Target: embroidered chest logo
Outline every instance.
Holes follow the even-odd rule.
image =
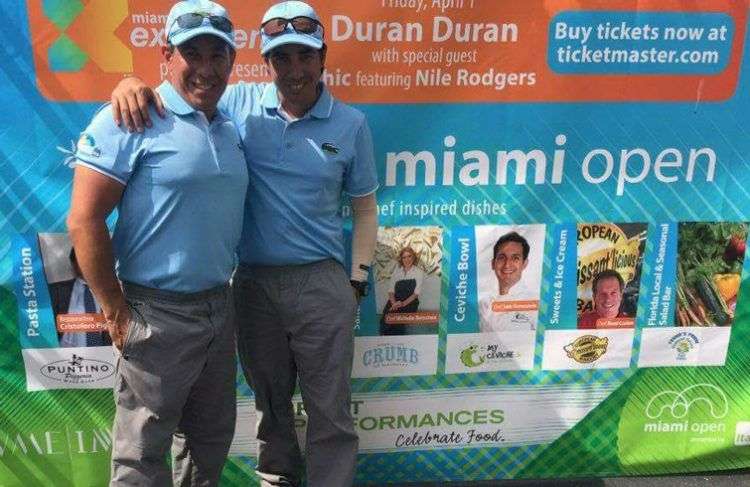
[[[326,152],[333,154],[338,154],[340,150],[338,147],[331,143],[326,142],[321,145],[321,149]]]

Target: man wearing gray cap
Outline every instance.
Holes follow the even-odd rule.
[[[370,131],[362,113],[334,99],[321,80],[326,54],[323,25],[313,7],[301,1],[285,1],[271,6],[261,21],[262,53],[274,83],[230,85],[220,104],[239,126],[248,163],[249,183],[242,236],[238,250],[240,262],[234,281],[240,356],[245,373],[254,390],[258,414],[259,457],[257,470],[263,486],[300,485],[302,460],[296,437],[291,399],[298,379],[308,420],[306,446],[307,485],[314,487],[350,486],[353,481],[358,443],[350,408],[350,380],[353,351],[353,331],[358,299],[365,291],[377,230],[375,192],[378,186]],[[138,79],[124,80],[112,95],[129,127],[150,117],[145,101],[156,97]],[[350,196],[354,215],[351,269],[344,271],[344,243],[341,212],[342,192]]]
[[[236,410],[234,305],[228,282],[233,271],[247,185],[247,168],[236,126],[216,108],[226,86],[235,56],[231,22],[224,8],[208,0],[178,2],[170,11],[166,25],[168,45],[162,50],[169,77],[157,90],[168,111],[147,134],[130,134],[112,121],[112,107],[105,106],[79,138],[71,208],[67,222],[82,273],[102,307],[118,357],[114,390],[116,403],[112,455],[111,486],[217,486],[234,431]],[[105,220],[116,206],[118,218],[111,240]],[[173,450],[172,475],[165,460],[171,444]]]

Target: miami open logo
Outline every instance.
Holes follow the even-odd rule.
[[[644,423],[644,432],[653,433],[690,433],[700,436],[704,436],[710,433],[724,433],[727,425],[719,420],[726,417],[729,411],[729,402],[723,390],[713,384],[703,383],[689,386],[680,391],[666,390],[656,394],[648,402],[644,411],[646,416],[653,421]]]
[[[652,419],[662,418],[667,413],[672,417],[678,419],[685,418],[695,404],[703,404],[713,419],[720,419],[726,416],[728,412],[728,400],[724,392],[718,387],[712,384],[703,383],[690,386],[679,392],[670,390],[664,391],[653,396],[645,408],[646,416]]]

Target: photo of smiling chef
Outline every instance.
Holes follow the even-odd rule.
[[[439,320],[443,247],[441,227],[424,226],[426,227],[381,227],[378,232],[376,249],[373,261],[376,307],[382,311],[379,317],[379,336],[436,334]]]
[[[577,225],[577,294],[578,329],[627,328],[634,328],[640,284],[640,277],[646,237],[647,225],[643,223],[582,223]]]
[[[540,224],[530,225],[496,225],[476,227],[478,292],[479,329],[482,333],[535,330],[537,326],[545,234],[545,226]]]

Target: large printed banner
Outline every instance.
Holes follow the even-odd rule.
[[[325,27],[328,52],[323,79],[336,96],[366,113],[373,132],[380,185],[378,196],[379,230],[369,296],[362,301],[355,329],[352,412],[360,438],[358,484],[671,473],[750,467],[750,259],[745,255],[750,211],[750,138],[745,121],[750,105],[747,41],[748,3],[743,1],[443,0],[329,0],[316,5]],[[29,0],[4,7],[0,92],[7,108],[0,113],[0,426],[0,486],[105,486],[111,449],[112,385],[117,360],[107,342],[97,304],[81,294],[64,222],[70,198],[72,151],[83,127],[122,77],[133,73],[155,86],[167,75],[160,55],[169,0]],[[271,79],[260,53],[259,18],[271,2],[226,1],[235,22],[238,51],[232,81],[265,82]],[[257,449],[252,392],[239,373],[237,430],[221,485],[252,484]],[[306,412],[300,397],[294,398],[300,439],[305,436]]]

